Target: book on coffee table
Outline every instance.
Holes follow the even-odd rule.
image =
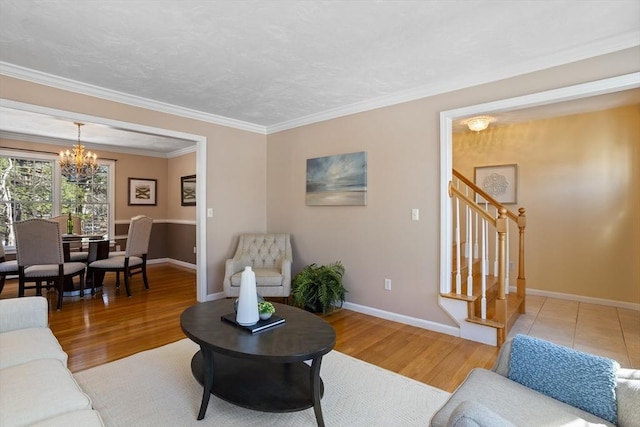
[[[273,327],[285,323],[285,319],[281,317],[276,315],[272,315],[269,319],[264,320],[260,319],[257,323],[248,326],[240,325],[236,320],[236,312],[221,316],[222,320],[230,323],[238,327],[246,330],[254,334],[259,332]]]

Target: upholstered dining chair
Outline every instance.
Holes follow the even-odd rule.
[[[0,244],[0,294],[3,289],[5,284],[6,276],[11,275],[18,275],[18,266],[16,260],[6,260],[5,257],[4,245]]]
[[[41,282],[52,282],[58,293],[57,310],[62,308],[63,293],[65,280],[71,280],[78,275],[80,282],[80,295],[83,296],[85,284],[84,280],[86,265],[82,262],[64,262],[64,256],[61,235],[58,225],[54,222],[42,219],[30,219],[14,223],[16,242],[16,252],[18,268],[19,286],[18,296],[22,297],[27,288],[25,284],[31,282],[35,282],[35,286],[28,288],[36,288],[36,295],[41,295]]]
[[[89,270],[89,274],[94,274],[99,271],[104,272],[116,272],[116,288],[119,288],[119,273],[123,272],[126,291],[128,296],[131,296],[129,280],[132,275],[136,272],[141,272],[142,274],[145,289],[149,289],[146,267],[149,243],[153,219],[147,216],[139,215],[132,218],[130,222],[126,246],[124,254],[113,256],[92,262],[88,266]],[[92,294],[95,294],[95,287],[92,286]],[[92,284],[97,282],[92,277]]]
[[[291,274],[292,252],[289,234],[244,234],[239,236],[237,249],[233,258],[226,260],[223,286],[226,297],[235,297],[239,296],[241,277],[242,272],[246,266],[251,266],[256,278],[257,292],[264,297],[283,297],[287,303],[291,288]]]

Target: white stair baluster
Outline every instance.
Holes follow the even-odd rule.
[[[498,278],[498,262],[499,246],[499,242],[497,228],[494,236],[495,240],[494,266],[494,271],[493,275]],[[496,209],[496,217],[498,216],[497,207]]]
[[[479,238],[478,234],[479,230],[478,225],[478,213],[476,212],[474,213],[475,217],[475,231],[474,252],[474,259],[478,259],[479,254],[479,250],[478,246]]]
[[[486,263],[483,261],[482,264],[482,277],[481,281],[482,287],[481,312],[481,318],[486,320],[486,302],[487,304],[486,295],[486,278],[487,274]],[[488,227],[487,226],[486,220],[482,219],[482,231],[483,241],[481,246],[482,248],[482,259],[484,261],[486,255],[485,252],[486,245],[485,236],[487,235],[486,231]]]
[[[461,254],[460,229],[460,201],[458,197],[456,197],[456,221],[456,242],[455,246],[456,254],[456,294],[461,295]]]
[[[473,296],[473,255],[471,250],[472,246],[468,244],[467,259],[467,266],[468,270],[467,281],[467,296]],[[467,228],[467,241],[472,241],[473,237],[472,230],[473,225],[471,208],[467,205],[467,222],[466,220]]]
[[[511,227],[507,226],[506,233],[506,256],[505,267],[506,265],[505,272],[505,294],[509,295],[510,291],[509,281],[510,261],[510,243],[509,238],[510,234],[509,230],[510,228]]]

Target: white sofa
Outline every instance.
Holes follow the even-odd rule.
[[[26,297],[0,300],[0,427],[25,426],[71,427],[76,426],[104,426],[99,413],[92,409],[92,401],[80,388],[71,373],[67,368],[67,356],[48,326],[48,301],[42,297]]]

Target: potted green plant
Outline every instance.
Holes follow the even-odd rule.
[[[330,264],[317,266],[315,263],[307,266],[295,276],[292,282],[294,304],[307,310],[313,312],[321,312],[328,315],[335,307],[341,307],[344,302],[347,291],[343,286],[342,281],[345,270],[342,262],[338,261]]]
[[[262,301],[258,303],[259,318],[263,320],[269,319],[274,312],[275,312],[275,308],[271,302],[266,301]]]

